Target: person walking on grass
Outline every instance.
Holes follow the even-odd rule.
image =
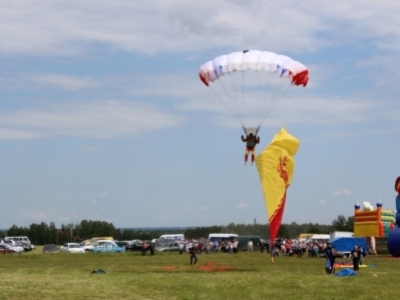
[[[197,263],[196,248],[191,242],[189,245],[190,262],[190,265],[195,265]]]
[[[353,269],[354,271],[358,271],[359,269],[360,260],[362,257],[362,253],[360,249],[359,249],[357,245],[355,245],[353,250],[351,252],[349,258],[350,260],[352,257],[353,263]]]

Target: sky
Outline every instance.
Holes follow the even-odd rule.
[[[282,127],[301,142],[295,158],[296,170],[288,191],[283,222],[331,224],[338,215],[352,216],[356,201],[374,204],[380,199],[384,208],[395,210],[394,182],[400,174],[400,105],[399,100],[400,82],[400,3],[386,0],[288,1],[190,0],[137,1],[73,0],[65,1],[43,0],[0,0],[0,157],[2,164],[0,175],[1,194],[0,229],[37,223],[75,224],[85,219],[111,222],[117,227],[175,227],[267,223],[266,208],[256,167],[242,163],[245,146],[240,137],[243,133],[241,126],[213,93],[198,79],[200,65],[218,56],[246,49],[257,49],[286,55],[306,65],[309,71],[309,84],[281,101],[264,123],[259,133],[261,141],[255,152],[261,152]]]

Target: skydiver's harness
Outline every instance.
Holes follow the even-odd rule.
[[[243,127],[244,132],[245,130],[246,136],[246,147],[249,149],[254,149],[257,143],[257,134],[259,130],[259,126],[256,130],[252,137],[250,137],[250,132],[249,135],[245,127]]]
[[[257,137],[253,135],[252,137],[247,136],[246,139],[246,147],[252,149],[250,148],[254,148],[256,145],[256,141]]]

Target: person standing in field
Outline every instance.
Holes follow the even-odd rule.
[[[189,245],[190,262],[190,265],[194,264],[195,265],[197,263],[196,248],[191,242]]]
[[[146,255],[147,245],[146,241],[143,241],[142,244],[142,255]]]
[[[353,263],[353,269],[354,271],[358,271],[359,270],[359,266],[360,260],[362,256],[362,253],[360,249],[359,249],[357,245],[355,245],[353,250],[351,252],[349,258],[350,260],[352,257]]]
[[[254,244],[252,239],[250,239],[247,244],[247,247],[248,253],[253,253],[253,250]]]
[[[150,251],[150,254],[153,255],[154,255],[155,246],[155,242],[152,240],[149,247]]]
[[[335,265],[334,267],[336,256],[337,258],[337,253],[336,249],[332,247],[331,243],[328,243],[324,251],[326,258],[326,270],[327,274],[334,274],[335,272]]]

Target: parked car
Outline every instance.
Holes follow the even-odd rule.
[[[91,239],[93,240],[87,240],[81,243],[80,244],[82,248],[83,248],[85,252],[92,252],[94,247],[97,245],[103,245],[101,244],[112,242],[111,240],[97,240]]]
[[[126,250],[128,250],[128,247],[134,242],[130,241],[117,241],[115,242],[118,246],[123,247],[125,247]]]
[[[24,249],[21,247],[16,246],[15,243],[10,244],[9,242],[5,242],[4,240],[0,242],[0,245],[4,245],[4,246],[13,250],[17,253],[21,253],[24,252]]]
[[[110,242],[110,241],[107,243],[103,242],[105,243],[98,244],[94,246],[92,251],[95,253],[117,253],[126,252],[126,251],[125,247],[123,247],[117,246],[119,245],[114,242]]]
[[[59,250],[55,244],[47,244],[43,246],[43,253],[55,253],[59,252]]]
[[[126,246],[126,250],[129,251],[142,251],[142,247],[143,241],[138,240],[128,246]],[[147,246],[146,248],[146,252],[149,249],[151,241],[146,241]]]
[[[167,243],[161,244],[156,246],[155,251],[160,252],[178,251],[179,251],[179,244],[176,242],[172,243]]]
[[[65,243],[60,247],[60,251],[62,252],[71,253],[85,253],[85,251],[81,246],[80,244],[76,243]]]
[[[0,244],[0,253],[3,254],[11,254],[20,253],[18,252],[8,245],[4,243],[2,244]]]
[[[19,253],[24,252],[24,248],[20,246],[17,245],[15,241],[11,240],[4,240],[3,243],[9,245],[11,247]]]

